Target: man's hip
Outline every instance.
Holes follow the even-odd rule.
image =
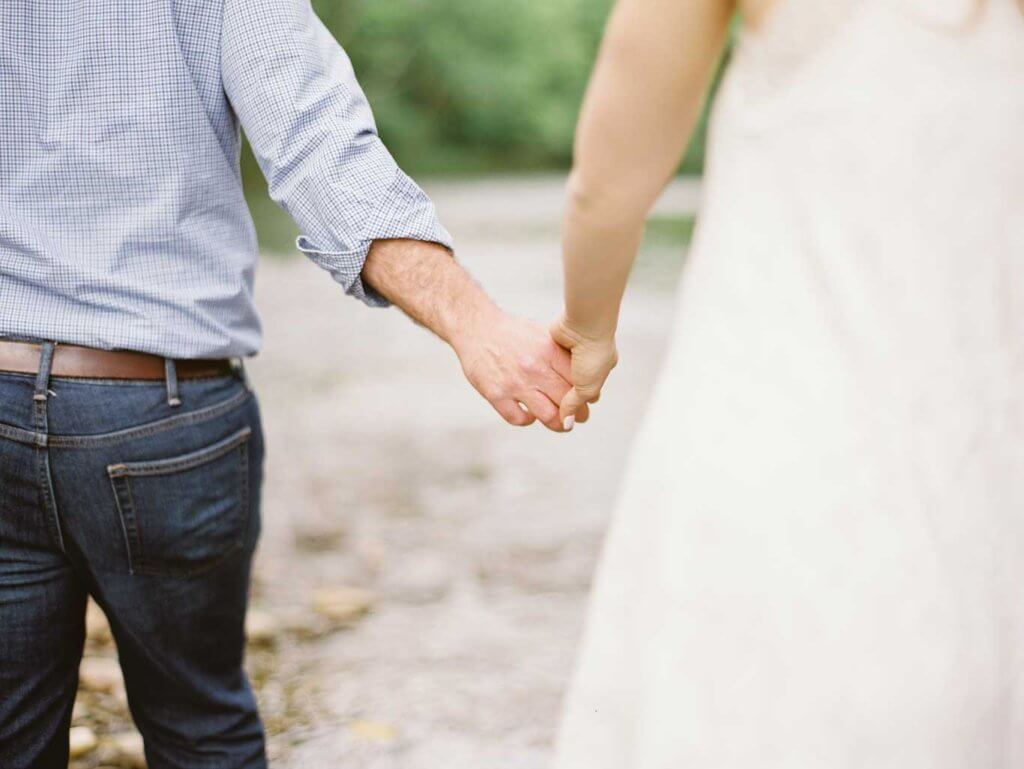
[[[259,533],[259,498],[262,476],[263,442],[257,403],[240,372],[228,371],[210,377],[175,377],[173,401],[167,379],[69,378],[31,373],[0,372],[0,626],[0,689],[15,696],[0,698],[0,764],[6,767],[62,765],[80,648],[84,595],[92,594],[111,620],[135,721],[146,738],[151,767],[203,765],[206,757],[232,755],[232,767],[263,767],[262,730],[242,667],[245,613],[252,556]],[[44,367],[57,356],[39,350]]]

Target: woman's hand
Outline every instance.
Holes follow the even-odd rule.
[[[457,353],[468,381],[509,424],[525,427],[537,420],[556,433],[566,431],[565,422],[560,416],[559,405],[571,388],[569,382],[571,362],[566,350],[554,343],[541,325],[508,315],[496,309],[467,323],[453,338],[453,346]],[[578,413],[578,422],[586,421],[587,412],[586,407]]]
[[[559,416],[564,430],[571,430],[576,421],[582,421],[588,410],[587,404],[595,403],[599,400],[603,386],[612,369],[617,365],[618,359],[614,333],[602,334],[586,333],[574,328],[564,315],[551,326],[551,336],[557,344],[571,353],[571,381],[573,385],[560,400]]]

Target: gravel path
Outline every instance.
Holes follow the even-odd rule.
[[[462,380],[456,360],[440,343],[393,311],[372,311],[344,298],[329,277],[302,259],[264,259],[257,281],[266,334],[265,352],[249,367],[262,403],[269,448],[262,542],[254,603],[268,623],[269,652],[254,652],[253,664],[268,722],[275,767],[313,769],[543,769],[548,761],[562,692],[569,677],[589,580],[628,445],[652,381],[672,306],[674,276],[681,257],[678,247],[646,252],[623,314],[620,365],[592,422],[568,436],[506,427]],[[460,258],[505,308],[546,323],[558,310],[560,285],[557,234],[562,179],[547,177],[432,186],[442,217],[459,240]],[[362,619],[357,606],[344,629],[329,633],[308,626],[312,603],[336,587],[359,588],[372,610]],[[662,211],[693,210],[696,187],[680,183],[669,192]]]

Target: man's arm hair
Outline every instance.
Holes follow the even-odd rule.
[[[498,316],[501,312],[481,288],[445,247],[435,243],[406,239],[376,240],[371,247],[362,272],[363,281],[417,322],[454,347],[463,333]]]
[[[560,422],[557,405],[568,391],[569,355],[555,344],[542,326],[504,314],[444,247],[432,242],[402,239],[384,239],[372,244],[362,272],[362,280],[416,322],[432,331],[455,350],[469,383],[511,424],[524,426],[538,420],[557,433],[571,429]],[[585,409],[578,422],[587,419]]]

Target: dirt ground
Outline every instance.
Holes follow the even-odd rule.
[[[300,258],[264,258],[256,290],[265,325],[265,349],[249,368],[262,404],[268,447],[263,538],[258,562],[254,606],[265,622],[266,648],[253,651],[251,663],[266,716],[274,767],[314,769],[542,769],[546,765],[581,626],[588,584],[633,431],[641,415],[664,342],[682,248],[667,244],[647,249],[627,301],[620,338],[622,360],[592,421],[567,436],[505,426],[463,380],[455,358],[446,347],[394,311],[370,310],[345,297],[327,274]],[[562,181],[556,178],[427,185],[458,242],[460,258],[505,309],[547,323],[559,309],[558,226]],[[369,591],[342,595],[341,630],[315,626],[313,604],[334,597],[339,587]],[[660,208],[669,213],[693,210],[696,192],[692,184],[673,186]]]

